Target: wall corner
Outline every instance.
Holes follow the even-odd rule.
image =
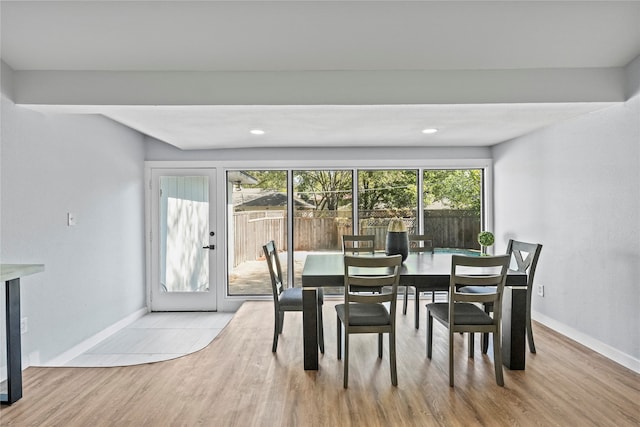
[[[5,97],[13,101],[14,100],[13,85],[13,77],[14,71],[4,61],[0,59],[0,93]]]
[[[632,61],[624,68],[625,72],[625,94],[627,100],[640,95],[640,55]]]

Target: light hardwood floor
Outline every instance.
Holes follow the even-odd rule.
[[[24,397],[14,405],[0,407],[0,426],[37,426],[444,426],[640,426],[640,375],[633,372],[538,324],[534,325],[538,354],[528,356],[526,371],[505,371],[505,388],[496,386],[491,358],[480,354],[478,341],[475,360],[467,359],[465,339],[459,335],[456,344],[456,387],[451,389],[448,384],[446,334],[442,327],[435,325],[434,352],[431,362],[425,357],[425,330],[414,331],[412,313],[398,315],[398,387],[391,386],[386,339],[384,359],[378,360],[376,335],[352,336],[349,390],[342,389],[342,362],[336,359],[336,321],[333,301],[327,301],[324,308],[326,352],[320,359],[320,371],[304,371],[302,359],[301,314],[287,313],[277,354],[271,354],[273,315],[271,302],[245,303],[229,324],[209,346],[199,352],[171,361],[119,368],[27,368],[24,373]]]

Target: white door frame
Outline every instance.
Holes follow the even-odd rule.
[[[150,262],[148,295],[150,311],[217,311],[217,276],[216,271],[217,262],[216,249],[205,249],[206,246],[211,245],[217,249],[216,171],[214,168],[150,168],[150,226],[148,242],[150,246]],[[160,176],[202,176],[208,178],[209,222],[209,229],[202,238],[202,243],[198,245],[198,249],[206,252],[208,256],[209,270],[209,277],[208,290],[200,292],[166,292],[161,289],[160,270],[161,251],[160,226]],[[207,235],[209,231],[214,232],[213,236]]]

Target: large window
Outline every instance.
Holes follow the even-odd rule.
[[[375,250],[384,250],[387,230],[390,219],[395,218],[402,218],[409,233],[414,233],[419,229],[416,222],[418,206],[418,170],[359,170],[358,175],[358,229],[360,235],[375,235]]]
[[[423,226],[424,234],[432,236],[435,248],[478,249],[477,235],[481,231],[482,215],[482,169],[452,169],[450,170],[424,170],[423,175]]]
[[[288,263],[287,249],[288,207],[287,172],[280,170],[249,170],[245,171],[227,171],[228,216],[227,220],[228,226],[228,295],[271,295],[272,291],[270,278],[262,247],[267,241],[274,240],[278,250],[285,280]]]
[[[239,170],[227,171],[228,229],[228,294],[233,295],[271,295],[271,285],[262,247],[269,239],[276,242],[285,279],[295,286],[301,286],[300,277],[307,254],[314,252],[340,252],[343,234],[375,234],[375,250],[383,251],[390,218],[402,218],[409,233],[432,236],[435,248],[452,249],[478,249],[477,234],[481,230],[482,214],[482,183],[483,171],[479,169],[420,169],[413,169]]]
[[[332,252],[341,251],[342,234],[352,234],[352,214],[353,172],[349,170],[293,170],[293,187],[295,202],[293,208],[294,214],[293,231],[294,263],[293,270],[295,286],[301,286],[301,274],[307,254],[314,252]]]

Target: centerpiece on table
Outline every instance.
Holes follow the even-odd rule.
[[[402,262],[404,262],[408,256],[409,244],[407,230],[405,225],[402,219],[396,219],[398,218],[390,220],[388,227],[386,239],[385,252],[387,256],[399,254],[402,256]]]
[[[492,245],[494,244],[495,240],[493,233],[487,231],[483,231],[478,234],[478,239],[477,237],[478,242],[481,246],[481,254],[484,256],[488,255],[487,254],[487,248]]]

